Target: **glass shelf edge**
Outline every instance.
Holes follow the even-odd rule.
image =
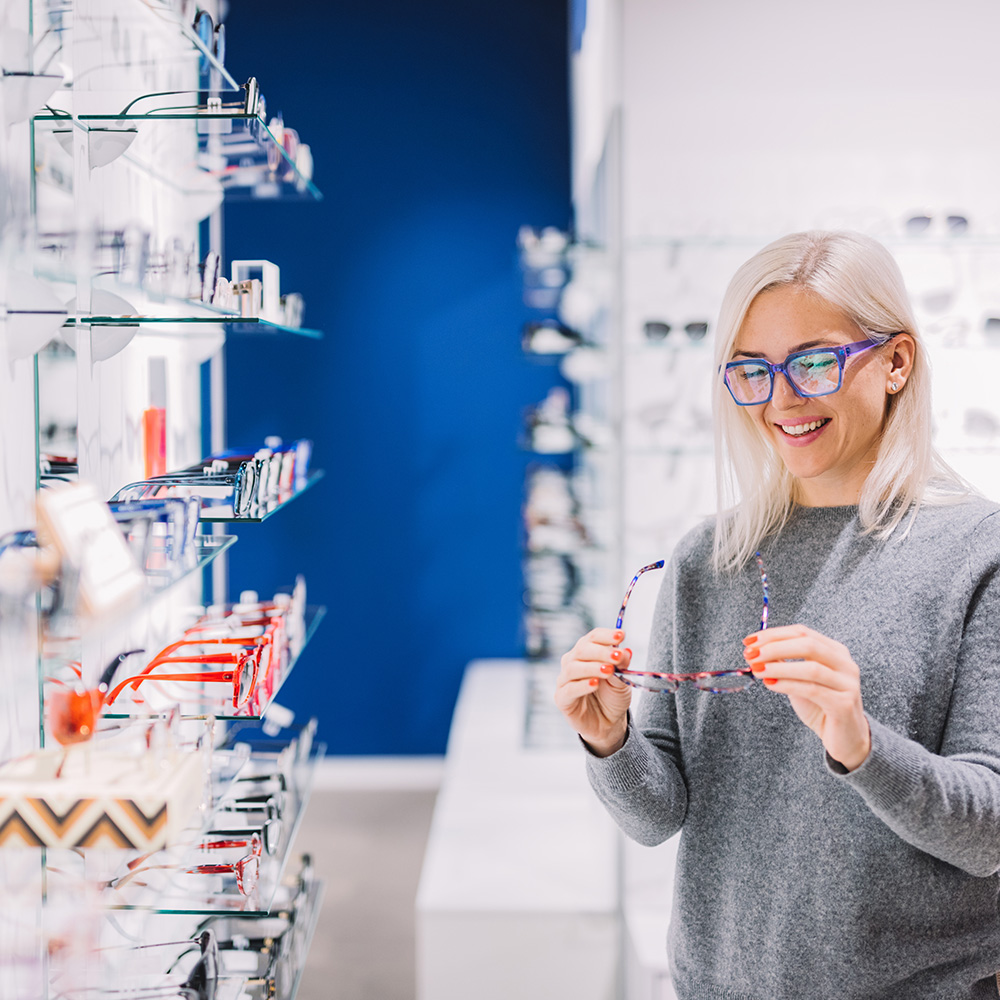
[[[157,121],[242,122],[246,124],[251,133],[256,125],[267,138],[251,140],[258,150],[264,151],[268,141],[274,145],[285,166],[291,170],[293,175],[287,179],[271,178],[268,183],[277,187],[296,189],[305,197],[306,192],[315,201],[323,201],[323,195],[311,179],[304,176],[295,163],[288,155],[283,145],[277,142],[266,121],[257,114],[238,111],[224,111],[192,110],[185,113],[159,113],[154,109],[145,113],[127,113],[74,114],[69,112],[56,114],[46,113],[32,115],[31,122],[74,124],[86,129],[89,124],[102,125],[109,123],[145,123]],[[223,183],[224,194],[227,189],[233,191],[252,190],[260,184]],[[269,194],[250,198],[249,200],[273,201],[282,199]],[[192,91],[189,93],[215,93],[211,91]],[[229,94],[228,90],[216,92]]]
[[[308,900],[310,908],[306,934],[302,945],[301,952],[303,959],[296,970],[294,981],[286,1000],[297,1000],[298,993],[308,957],[319,921],[326,889],[326,881],[318,877],[310,888],[309,893],[315,897]]]
[[[261,523],[278,513],[304,493],[309,490],[325,476],[324,470],[317,470],[310,473],[306,481],[297,488],[292,494],[264,513],[259,516],[213,516],[204,512],[212,508],[204,508],[200,517],[201,523],[226,524]]]
[[[241,317],[222,312],[200,316],[130,316],[126,317],[93,315],[68,318],[63,325],[67,327],[84,326],[111,326],[115,327],[168,325],[172,324],[195,325],[222,325],[230,328],[233,333],[276,333],[297,335],[311,339],[323,339],[323,331],[311,328],[287,326],[259,318]]]

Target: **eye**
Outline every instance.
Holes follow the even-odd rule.
[[[758,365],[745,364],[738,366],[730,370],[736,372],[739,379],[746,382],[756,381],[767,377],[767,369]]]

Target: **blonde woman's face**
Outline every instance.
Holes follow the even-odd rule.
[[[757,424],[796,481],[796,501],[808,506],[830,506],[855,504],[875,460],[894,379],[900,388],[912,362],[913,340],[904,333],[888,343],[846,360],[840,390],[816,398],[799,396],[782,373],[775,374],[772,398],[766,403],[742,408],[745,414]],[[753,301],[738,335],[731,360],[762,357],[773,364],[782,363],[789,354],[813,347],[834,347],[863,340],[867,335],[846,314],[813,292],[796,286],[782,286],[763,292]]]

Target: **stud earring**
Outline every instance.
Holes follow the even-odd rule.
[[[898,391],[899,386],[898,386],[897,382],[893,381],[891,384],[891,388],[892,392],[894,392]]]

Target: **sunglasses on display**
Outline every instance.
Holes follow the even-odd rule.
[[[783,374],[797,396],[812,398],[833,394],[841,388],[844,368],[846,360],[889,342],[896,333],[884,341],[877,341],[870,338],[838,347],[802,350],[789,354],[782,363],[773,364],[763,359],[731,361],[724,366],[725,385],[736,404],[742,406],[761,405],[772,398],[776,373]]]
[[[647,340],[651,342],[662,342],[669,336],[673,328],[670,323],[662,321],[646,321],[643,326],[643,331]],[[709,329],[708,323],[703,321],[689,322],[682,327],[691,342],[697,342],[703,340]]]
[[[749,666],[732,670],[703,671],[688,673],[672,673],[615,669],[615,677],[635,688],[658,693],[674,693],[685,683],[690,683],[700,690],[717,694],[740,693],[754,683],[754,678]],[[633,578],[625,594],[616,622],[616,629],[622,629],[626,609],[634,587],[642,575],[650,571],[664,568],[665,560],[659,560],[640,569]],[[763,603],[759,630],[767,629],[769,609],[769,592],[767,575],[760,552],[756,552],[755,559],[762,587]]]

